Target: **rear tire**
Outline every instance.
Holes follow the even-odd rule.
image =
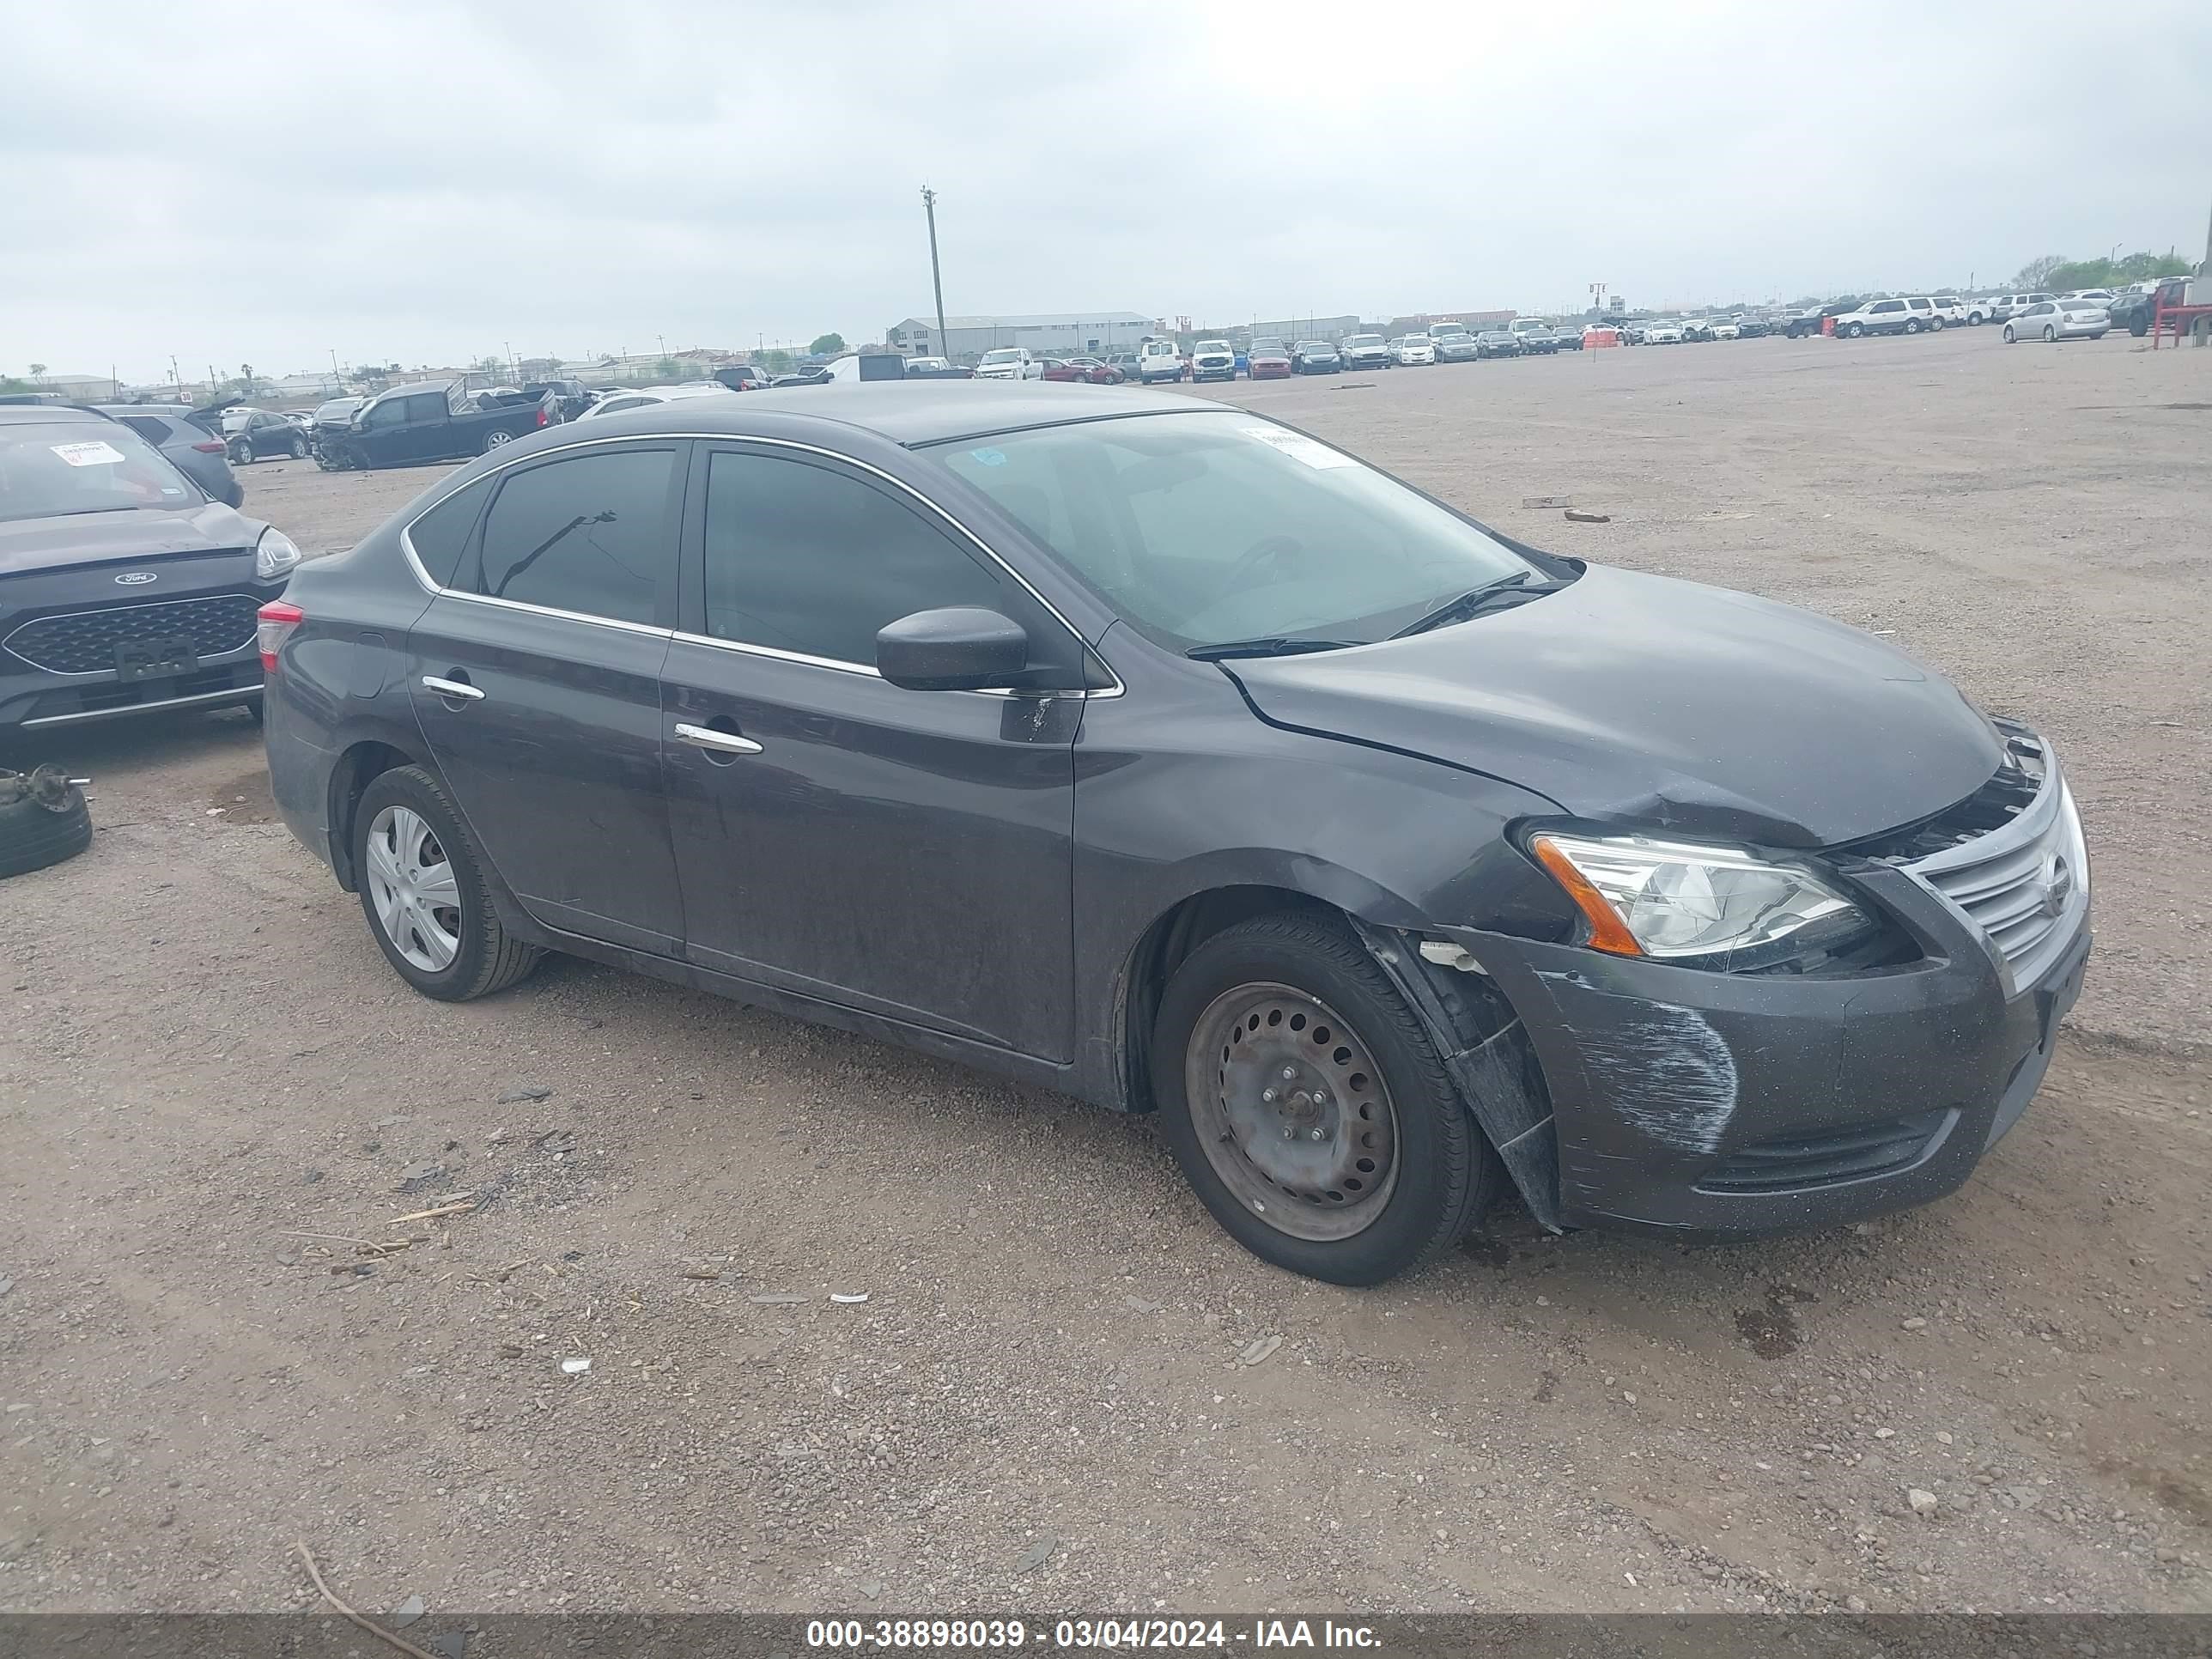
[[[87,804],[80,788],[51,766],[40,766],[27,775],[0,772],[0,878],[27,873],[64,860],[83,852],[91,843],[93,830]]]
[[[2042,331],[2042,337],[2045,343],[2056,343],[2057,339],[2057,332],[2054,325],[2045,325]]]
[[[483,441],[482,453],[489,453],[514,441],[514,434],[501,429],[495,429],[486,434]]]
[[[528,975],[544,952],[507,936],[494,909],[481,853],[438,779],[425,769],[410,766],[384,773],[371,782],[360,799],[351,831],[354,868],[362,908],[372,933],[395,970],[421,994],[442,1001],[466,1001],[506,988]]]
[[[1917,319],[1908,318],[1903,326],[1903,331],[1909,335],[1916,335],[1921,331],[1921,325]]]
[[[2016,343],[2018,337],[2015,329],[2011,324],[2008,323],[2002,328],[2002,337],[2006,344]]]
[[[1287,914],[1255,917],[1205,940],[1180,967],[1165,989],[1155,1023],[1151,1073],[1163,1130],[1193,1189],[1230,1235],[1262,1261],[1310,1277],[1349,1286],[1380,1284],[1452,1246],[1473,1230],[1504,1185],[1503,1166],[1454,1088],[1425,1029],[1369,954],[1342,926],[1310,915]]]

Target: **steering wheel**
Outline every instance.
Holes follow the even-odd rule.
[[[1265,565],[1278,562],[1286,556],[1304,552],[1303,544],[1297,538],[1285,534],[1277,534],[1262,538],[1248,548],[1228,573],[1220,591],[1220,596],[1224,596],[1239,589]]]

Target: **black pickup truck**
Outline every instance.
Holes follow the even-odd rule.
[[[314,438],[317,463],[325,471],[358,470],[448,459],[482,453],[561,420],[558,398],[549,390],[533,399],[517,395],[501,401],[481,400],[460,381],[416,383],[397,386],[378,396],[355,412],[344,429],[319,428]]]

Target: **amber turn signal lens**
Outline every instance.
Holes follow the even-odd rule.
[[[1612,905],[1564,854],[1546,837],[1539,835],[1529,842],[1535,857],[1581,908],[1590,927],[1590,947],[1623,956],[1642,956],[1644,952]]]

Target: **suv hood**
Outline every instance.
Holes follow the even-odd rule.
[[[1799,848],[1836,845],[1917,820],[1965,799],[1995,773],[2003,751],[1991,725],[1947,681],[1867,633],[1789,605],[1698,584],[1594,566],[1562,590],[1516,607],[1423,635],[1342,651],[1225,663],[1260,714],[1273,723],[1406,751],[1495,776],[1545,795],[1575,817]]]
[[[125,562],[252,549],[264,526],[220,503],[209,503],[194,509],[145,508],[0,522],[0,575],[112,562]]]

